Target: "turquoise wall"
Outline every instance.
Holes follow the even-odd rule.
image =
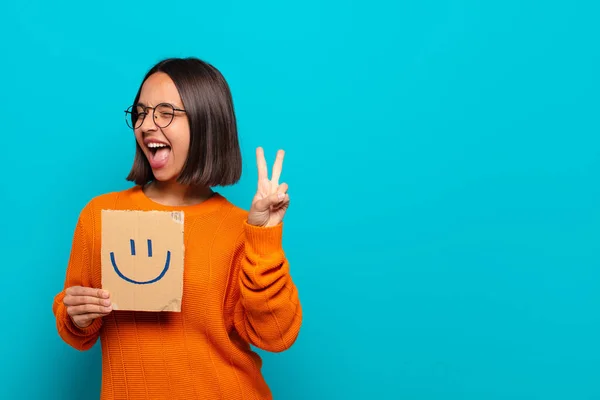
[[[221,191],[237,204],[248,208],[255,188],[254,147],[264,146],[271,162],[278,147],[287,149],[283,178],[289,183],[292,204],[286,219],[285,244],[304,307],[304,326],[295,346],[286,353],[264,355],[264,372],[277,399],[487,399],[600,399],[600,258],[598,254],[600,215],[600,77],[600,3],[589,1],[391,1],[217,2],[150,2],[6,2],[0,13],[2,172],[2,249],[4,261],[1,398],[62,399],[96,398],[100,387],[100,348],[82,354],[62,343],[56,332],[50,305],[62,284],[77,214],[92,196],[128,187],[126,180],[135,144],[122,116],[148,67],[163,57],[194,55],[217,65],[231,84],[239,121],[245,168],[241,184]]]

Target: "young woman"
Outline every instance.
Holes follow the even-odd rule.
[[[248,212],[236,207],[211,187],[235,184],[241,176],[241,160],[234,109],[228,84],[216,68],[196,58],[164,60],[153,67],[144,78],[132,106],[127,111],[127,123],[133,130],[137,144],[134,162],[127,179],[136,183],[132,188],[95,197],[82,210],[76,226],[63,290],[55,296],[53,308],[59,334],[66,343],[79,350],[88,350],[100,337],[102,352],[101,399],[270,399],[272,395],[261,373],[261,360],[249,345],[275,353],[288,349],[296,340],[302,321],[302,309],[282,246],[282,220],[290,202],[286,183],[279,183],[284,153],[280,149],[269,176],[262,148],[257,148],[258,188]],[[131,210],[183,210],[185,217],[184,237],[185,251],[184,280],[181,312],[141,312],[112,310],[110,293],[101,288],[101,213],[102,209]]]

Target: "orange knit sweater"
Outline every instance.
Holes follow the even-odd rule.
[[[272,398],[270,390],[261,373],[261,358],[250,348],[250,344],[267,351],[278,352],[289,348],[297,338],[302,320],[302,312],[297,291],[289,272],[289,265],[282,248],[282,225],[266,228],[255,227],[246,223],[247,213],[217,193],[201,204],[182,207],[170,207],[155,203],[146,196],[138,185],[130,189],[98,196],[88,203],[81,213],[76,227],[63,290],[55,296],[53,308],[59,334],[66,343],[79,350],[88,350],[100,338],[102,353],[102,374],[101,399],[245,399],[259,400]],[[76,285],[101,288],[101,238],[100,213],[102,209],[135,210],[182,210],[185,214],[184,239],[185,250],[184,269],[184,287],[181,313],[114,311],[80,330],[70,319],[62,302],[65,288]]]

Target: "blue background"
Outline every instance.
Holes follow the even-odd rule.
[[[239,122],[245,168],[241,184],[221,192],[246,209],[255,191],[254,148],[263,145],[271,163],[278,147],[287,150],[283,178],[289,183],[292,205],[286,218],[285,244],[304,307],[304,325],[295,347],[282,354],[265,354],[264,372],[277,399],[600,399],[600,259],[598,255],[600,212],[600,141],[599,137],[600,81],[600,5],[592,1],[403,1],[205,2],[182,0],[175,2],[69,2],[15,1],[3,3],[0,15],[2,171],[1,204],[6,211],[2,218],[3,294],[0,389],[2,398],[71,399],[96,398],[100,385],[100,347],[81,354],[62,343],[55,331],[51,299],[61,289],[77,214],[92,196],[130,186],[124,179],[131,164],[135,142],[122,117],[147,69],[162,57],[194,55],[219,67],[231,85]]]

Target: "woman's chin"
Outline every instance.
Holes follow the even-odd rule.
[[[154,179],[157,181],[164,183],[172,182],[176,180],[177,175],[171,171],[165,168],[161,168],[163,169],[153,170]]]

